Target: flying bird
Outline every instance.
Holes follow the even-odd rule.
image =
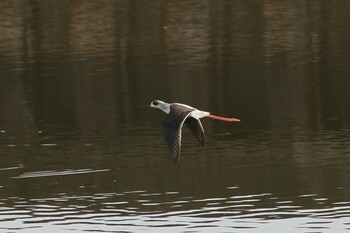
[[[153,100],[149,106],[153,108],[157,108],[161,110],[167,114],[164,118],[162,123],[165,140],[168,146],[170,153],[171,157],[176,164],[180,157],[182,130],[183,123],[190,129],[193,134],[204,147],[206,139],[203,127],[201,123],[200,118],[207,117],[218,120],[232,122],[238,122],[241,120],[234,118],[230,118],[213,115],[208,112],[199,110],[193,107],[184,104],[178,103],[167,103],[160,100]]]

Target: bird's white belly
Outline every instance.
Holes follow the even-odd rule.
[[[194,111],[193,111],[188,115],[196,119],[200,119],[201,118],[206,117],[211,113],[203,111],[196,109],[191,106],[185,104],[177,103],[175,104],[179,105],[192,109],[194,109]]]
[[[202,111],[195,109],[197,110],[192,111],[189,116],[193,117],[194,118],[199,119],[205,117],[206,117],[211,113],[203,111]]]

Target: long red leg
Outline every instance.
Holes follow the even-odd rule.
[[[210,114],[209,113],[208,117],[214,119],[223,121],[236,122],[240,122],[240,119],[234,118],[228,118],[214,115]]]

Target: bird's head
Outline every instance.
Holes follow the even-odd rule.
[[[149,106],[153,108],[157,108],[162,110],[163,111],[168,114],[170,111],[170,104],[167,103],[160,100],[153,100]]]

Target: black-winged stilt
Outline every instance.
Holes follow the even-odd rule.
[[[167,114],[163,120],[163,130],[168,147],[172,158],[175,163],[177,163],[180,157],[181,141],[182,128],[183,124],[186,124],[193,134],[199,141],[203,145],[205,145],[206,141],[204,130],[202,125],[199,119],[204,117],[208,117],[214,119],[224,121],[234,122],[238,122],[241,120],[234,118],[229,118],[218,116],[213,115],[208,112],[199,110],[190,106],[184,104],[176,103],[167,103],[160,100],[153,100],[149,106],[153,108],[157,108],[163,111]]]

